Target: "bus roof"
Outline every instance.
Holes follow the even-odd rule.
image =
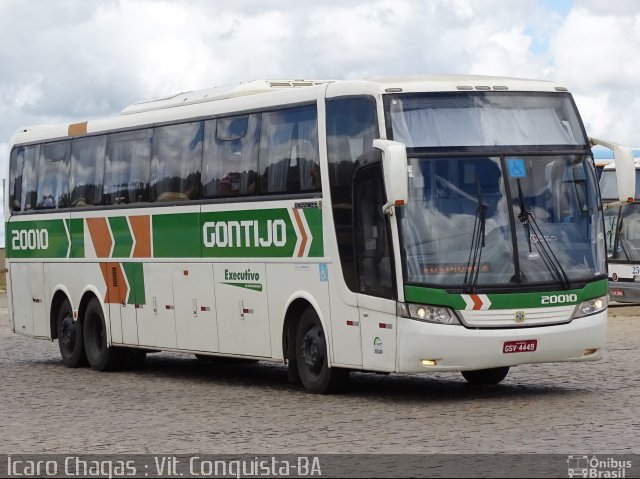
[[[569,91],[563,86],[549,81],[487,76],[461,75],[436,75],[432,76],[375,77],[358,80],[257,80],[233,86],[221,87],[181,93],[168,97],[155,100],[138,102],[124,108],[119,116],[98,119],[70,124],[32,126],[21,128],[13,135],[10,145],[50,139],[60,139],[78,135],[114,129],[123,129],[167,121],[201,117],[209,115],[238,112],[281,104],[292,104],[324,97],[361,94],[378,96],[387,93],[410,92],[483,91],[521,91],[564,92]]]

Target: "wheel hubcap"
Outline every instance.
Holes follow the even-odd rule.
[[[322,370],[324,360],[323,343],[322,333],[315,327],[307,331],[303,337],[301,346],[302,350],[302,358],[305,365],[310,372],[317,374]]]
[[[77,329],[76,324],[71,316],[66,316],[62,322],[62,329],[60,335],[60,339],[65,349],[69,351],[73,350],[75,346]]]

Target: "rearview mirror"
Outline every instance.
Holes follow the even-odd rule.
[[[630,148],[611,141],[593,138],[589,138],[592,145],[600,145],[612,150],[616,169],[616,176],[619,201],[623,203],[631,202],[634,200],[636,187],[635,182],[636,178],[633,154]]]
[[[408,200],[408,170],[406,148],[403,143],[381,139],[375,139],[372,146],[382,152],[382,161],[385,189],[387,196],[387,202],[383,207],[384,214],[391,214],[393,206],[404,206]]]

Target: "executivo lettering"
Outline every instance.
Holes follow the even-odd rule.
[[[248,269],[242,272],[236,272],[225,269],[225,281],[232,281],[236,280],[243,281],[259,281],[260,277],[259,273],[255,272],[255,273]]]
[[[258,220],[229,221],[205,222],[203,226],[203,242],[206,248],[218,247],[222,248],[229,247],[284,247],[286,244],[286,224],[284,220],[280,219],[266,221],[266,233],[260,234]]]

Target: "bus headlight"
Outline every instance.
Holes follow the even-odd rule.
[[[460,322],[454,312],[449,308],[441,306],[416,304],[405,304],[399,303],[399,315],[409,318],[421,321],[440,324],[460,325]]]
[[[607,309],[608,305],[608,296],[602,296],[600,297],[585,301],[579,304],[576,308],[573,315],[572,319],[583,317],[599,313]]]

